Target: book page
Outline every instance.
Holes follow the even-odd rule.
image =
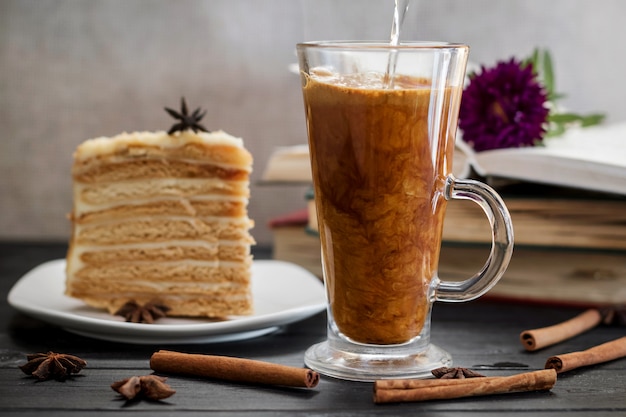
[[[626,195],[626,123],[573,129],[558,137],[544,139],[545,146],[500,149],[480,152],[476,152],[463,148],[476,172],[483,176],[493,176],[531,181],[555,185]]]
[[[262,176],[262,181],[291,182],[304,182],[308,183],[312,182],[312,178],[308,145],[304,144],[291,146],[279,147],[271,154]]]
[[[571,129],[563,135],[559,137],[549,138],[545,140],[544,153],[550,155],[557,157],[564,157],[614,166],[626,170],[626,123],[595,126],[592,127]]]

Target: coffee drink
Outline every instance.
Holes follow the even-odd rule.
[[[430,80],[396,75],[391,89],[383,74],[374,73],[337,75],[320,71],[303,75],[303,91],[307,117],[309,141],[327,290],[333,320],[340,334],[355,342],[380,345],[401,344],[411,340],[419,335],[429,314],[434,288],[431,284],[436,277],[446,200],[443,195],[446,177],[451,171],[454,135],[446,126],[456,127],[460,93],[457,88],[448,88],[436,93]],[[439,126],[433,126],[431,116],[434,100],[438,100],[443,116],[438,115]]]

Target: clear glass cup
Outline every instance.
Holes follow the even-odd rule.
[[[297,44],[306,116],[316,205],[320,233],[324,280],[328,304],[328,339],[309,348],[304,356],[307,366],[331,377],[365,381],[389,378],[416,378],[428,376],[433,368],[451,365],[452,359],[446,351],[430,343],[430,318],[433,301],[467,301],[479,297],[495,285],[507,268],[513,249],[513,231],[509,213],[501,199],[493,189],[477,181],[455,179],[451,173],[457,121],[469,48],[465,45],[427,42],[410,42],[395,46],[380,42],[320,42]],[[446,203],[451,199],[470,199],[482,207],[492,227],[493,241],[489,257],[481,271],[463,282],[440,281],[437,271]]]

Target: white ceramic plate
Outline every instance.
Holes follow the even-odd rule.
[[[58,325],[71,332],[99,339],[125,343],[150,344],[210,343],[239,340],[255,337],[274,331],[280,326],[307,318],[325,309],[325,298],[323,285],[318,278],[300,266],[282,261],[264,260],[253,261],[252,270],[252,288],[255,312],[250,316],[236,316],[223,321],[213,321],[206,319],[163,318],[152,324],[128,323],[121,317],[88,306],[81,301],[64,295],[65,285],[65,259],[58,259],[41,264],[20,278],[10,291],[8,297],[9,304],[22,312],[52,324]]]

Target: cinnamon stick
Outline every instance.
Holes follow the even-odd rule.
[[[591,348],[583,351],[569,353],[550,357],[545,364],[545,368],[550,368],[554,369],[559,373],[566,372],[581,367],[593,365],[614,360],[619,358],[626,357],[626,336]]]
[[[552,388],[556,381],[557,372],[551,368],[503,377],[489,377],[458,379],[397,380],[384,380],[376,381],[374,385],[373,399],[375,403],[410,402],[478,396],[518,392],[548,390]]]
[[[309,369],[282,365],[261,361],[231,357],[196,354],[191,354],[161,350],[152,355],[149,366],[156,372],[194,376],[227,380],[232,381],[268,385],[274,385],[313,388],[319,383],[319,374]]]
[[[590,309],[564,322],[547,327],[523,331],[520,335],[520,341],[527,351],[534,351],[561,342],[584,332],[595,327],[602,322],[603,317],[599,310],[595,309]]]

